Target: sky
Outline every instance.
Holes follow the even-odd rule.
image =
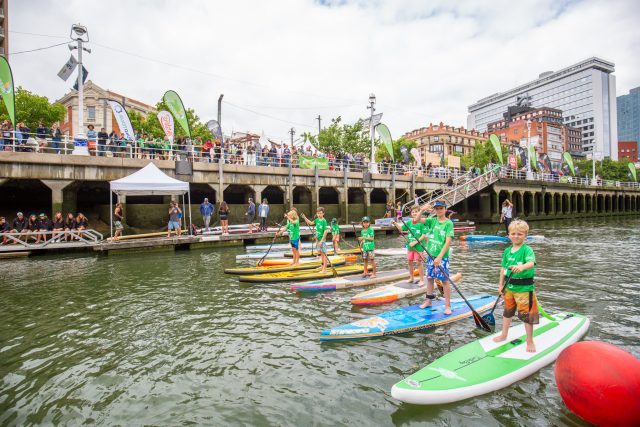
[[[89,79],[100,86],[155,106],[169,88],[179,92],[187,108],[193,108],[203,121],[217,118],[217,98],[223,92],[222,125],[226,134],[234,131],[263,133],[277,140],[290,140],[289,130],[294,127],[296,140],[302,132],[318,133],[318,114],[323,127],[339,115],[348,123],[369,115],[367,108],[370,92],[376,94],[376,111],[381,113],[394,138],[431,123],[466,126],[467,106],[484,97],[533,80],[542,72],[561,69],[593,55],[615,63],[618,96],[640,85],[640,3],[636,0],[498,0],[492,1],[470,0],[235,0],[231,1],[163,0],[67,0],[63,1],[25,0],[9,2],[9,58],[16,84],[55,101],[71,89],[73,76],[65,83],[56,74],[71,55],[66,44],[33,52],[17,53],[69,41],[70,25],[81,22],[89,31],[91,53],[83,56]]]

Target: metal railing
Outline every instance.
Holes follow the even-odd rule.
[[[17,249],[41,249],[53,245],[91,246],[103,240],[103,235],[92,229],[86,229],[84,230],[50,231],[27,231],[0,233],[0,251],[13,251]],[[30,243],[30,240],[35,241]]]

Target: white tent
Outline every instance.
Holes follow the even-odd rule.
[[[182,204],[185,206],[184,195],[187,194],[187,203],[189,211],[189,225],[191,221],[190,190],[189,182],[184,182],[170,177],[156,167],[154,163],[149,163],[148,165],[134,173],[123,178],[109,182],[111,191],[119,196],[134,195],[182,195]],[[112,199],[110,196],[111,224],[111,235],[113,235],[113,212]]]

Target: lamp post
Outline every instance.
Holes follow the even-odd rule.
[[[74,139],[74,149],[72,154],[77,155],[89,155],[87,147],[87,139],[84,133],[84,110],[83,87],[83,60],[82,62],[83,51],[91,53],[90,49],[83,47],[83,44],[89,41],[88,31],[86,27],[79,24],[75,24],[71,26],[70,38],[76,41],[78,45],[68,44],[69,50],[78,50],[78,75],[77,79],[78,89],[78,121],[77,128]]]
[[[531,159],[530,152],[531,154],[530,146],[530,142],[531,126],[532,122],[529,118],[527,121],[527,128],[528,132],[526,150],[527,148],[527,161],[526,165],[527,173],[527,179],[532,179],[533,177],[531,166]]]
[[[375,110],[376,96],[372,92],[369,96],[369,106],[366,107],[370,110],[370,120],[369,124],[370,130],[371,148],[370,165],[370,173],[376,173],[377,169],[375,164],[374,141],[375,140],[374,129],[373,117]]]

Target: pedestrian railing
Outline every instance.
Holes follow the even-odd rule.
[[[100,242],[103,238],[102,234],[92,229],[87,229],[83,230],[55,231],[27,231],[0,233],[0,251],[13,251],[17,249],[41,249],[49,247],[53,245],[82,246],[90,246]]]

